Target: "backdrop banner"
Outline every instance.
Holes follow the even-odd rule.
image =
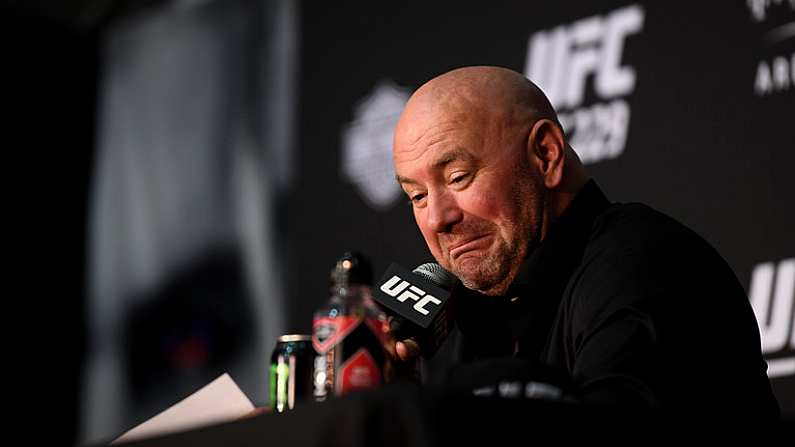
[[[793,292],[795,288],[795,212],[793,208],[795,149],[795,5],[793,1],[735,0],[728,2],[636,2],[616,1],[502,2],[488,5],[399,3],[387,7],[364,2],[337,4],[305,2],[302,12],[300,107],[296,161],[301,177],[290,197],[288,240],[294,254],[288,261],[289,324],[294,330],[309,331],[312,311],[328,298],[328,269],[346,249],[359,249],[372,259],[377,277],[392,261],[408,266],[431,260],[405,199],[393,179],[390,150],[393,127],[408,96],[425,81],[452,68],[468,65],[500,65],[522,72],[541,86],[559,111],[570,142],[612,201],[644,202],[680,220],[707,239],[730,264],[747,291],[758,319],[770,376],[785,417],[795,417],[795,329],[793,325]]]

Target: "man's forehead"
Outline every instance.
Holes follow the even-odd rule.
[[[408,111],[402,115],[395,131],[394,146],[393,150],[395,159],[408,160],[425,156],[425,152],[432,148],[437,150],[445,148],[450,145],[456,145],[471,138],[472,132],[477,132],[480,124],[473,121],[473,117],[460,113],[454,113],[449,110],[438,110],[433,113],[424,113],[415,109]]]
[[[397,150],[406,151],[412,151],[417,147],[432,145],[441,139],[449,139],[464,138],[466,134],[482,125],[479,111],[472,110],[464,111],[441,106],[424,108],[420,107],[411,107],[406,109],[402,115],[395,130],[395,141]]]

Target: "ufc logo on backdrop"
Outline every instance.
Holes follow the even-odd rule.
[[[525,70],[525,75],[542,89],[559,112],[559,118],[574,148],[585,164],[619,156],[623,152],[629,125],[630,107],[622,97],[633,93],[636,81],[636,73],[631,66],[621,64],[626,37],[642,31],[645,11],[637,4],[618,9],[607,14],[588,17],[570,24],[532,34],[529,39]],[[600,102],[583,106],[588,80],[592,74],[593,92]]]
[[[795,258],[789,258],[776,263],[768,262],[757,265],[752,272],[749,297],[759,326],[762,343],[762,351],[766,356],[784,351],[795,351],[795,317],[793,313],[793,305],[795,301]],[[767,358],[769,368],[768,372],[769,378],[795,374],[795,356],[790,355],[785,357],[773,358]]]
[[[420,288],[410,284],[408,281],[404,280],[395,274],[394,276],[381,286],[379,289],[388,295],[396,298],[400,303],[405,302],[408,298],[416,302],[412,308],[423,315],[427,315],[431,312],[424,307],[430,304],[438,305],[442,302],[432,295],[428,294]]]
[[[753,86],[755,94],[759,97],[783,94],[791,89],[795,89],[795,54],[792,50],[792,44],[795,38],[795,0],[747,0],[751,20],[755,23],[758,60]]]

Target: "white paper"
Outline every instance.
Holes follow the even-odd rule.
[[[157,415],[125,433],[111,443],[120,443],[172,432],[188,430],[196,427],[238,419],[254,410],[254,406],[228,374],[224,374],[188,397]]]

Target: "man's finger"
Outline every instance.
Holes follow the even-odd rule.
[[[401,360],[405,361],[410,360],[416,357],[420,354],[420,349],[418,345],[415,340],[411,339],[405,339],[407,340],[398,341],[396,344],[396,351],[397,355]]]

